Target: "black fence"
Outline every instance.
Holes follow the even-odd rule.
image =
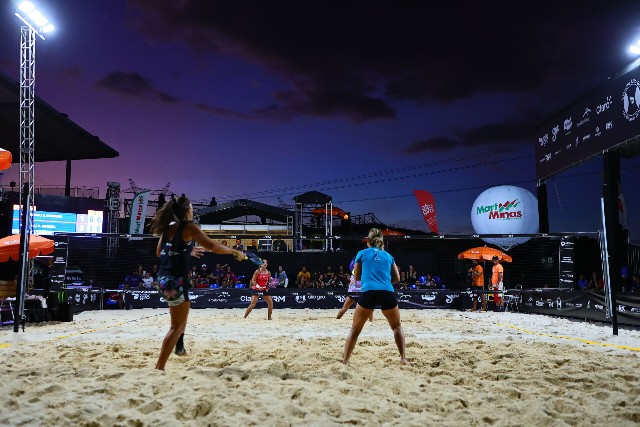
[[[51,289],[56,290],[71,284],[87,286],[97,289],[117,289],[139,265],[143,271],[152,271],[159,260],[155,254],[157,238],[149,235],[136,236],[95,234],[90,235],[71,234],[53,236],[56,243],[53,266],[46,268],[47,259],[36,262],[34,279],[36,288],[42,287],[42,277],[48,275],[52,280]],[[597,234],[547,235],[535,236],[505,252],[512,258],[512,262],[504,263],[504,283],[507,289],[520,288],[574,288],[580,274],[590,277],[593,271],[601,275],[602,265]],[[404,274],[411,264],[419,276],[431,275],[438,278],[438,288],[465,290],[469,284],[470,260],[458,259],[458,254],[470,248],[488,246],[483,240],[476,236],[393,236],[386,239],[386,247]],[[296,252],[262,251],[257,253],[268,260],[272,274],[281,265],[288,275],[290,287],[294,287],[297,273],[305,266],[314,279],[326,272],[329,266],[335,273],[342,267],[346,272],[352,258],[365,246],[361,236],[344,236],[333,239],[331,251],[304,251]],[[204,263],[207,267],[207,272],[211,272],[216,264],[228,264],[241,282],[246,283],[256,269],[250,262],[237,262],[231,256],[207,253],[200,259],[192,259],[193,264],[200,273]],[[17,263],[9,262],[0,266],[0,276],[11,280],[17,272]],[[492,262],[484,261],[485,283],[489,282]],[[570,254],[563,253],[565,245],[570,240],[573,249]],[[236,236],[227,236],[230,242]]]

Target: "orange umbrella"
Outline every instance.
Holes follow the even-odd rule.
[[[8,169],[11,165],[12,161],[12,156],[11,152],[0,148],[0,170],[4,170]]]
[[[20,235],[16,234],[0,239],[0,262],[5,262],[11,259],[15,261],[19,261],[20,243]],[[29,258],[33,258],[39,255],[46,255],[52,253],[54,250],[54,241],[37,235],[30,235],[29,242]]]
[[[497,256],[500,261],[507,262],[512,262],[512,258],[508,255],[500,250],[485,246],[473,248],[466,250],[458,255],[458,259],[492,260],[493,256]]]

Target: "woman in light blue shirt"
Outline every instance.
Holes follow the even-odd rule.
[[[402,365],[408,364],[405,354],[405,338],[401,324],[399,308],[392,284],[398,283],[400,279],[397,267],[393,257],[384,250],[383,236],[379,229],[373,228],[369,233],[367,240],[368,248],[361,251],[356,255],[354,270],[355,280],[362,281],[362,294],[359,299],[355,310],[351,329],[345,344],[343,363],[348,364],[352,352],[355,347],[358,337],[366,322],[372,314],[376,306],[380,306],[383,314],[387,320],[394,334],[394,338],[400,354]]]

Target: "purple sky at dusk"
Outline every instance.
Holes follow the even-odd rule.
[[[173,193],[186,193],[192,200],[206,202],[214,195],[219,202],[245,198],[276,205],[306,191],[317,190],[332,196],[335,205],[355,215],[372,212],[385,224],[427,230],[412,190],[423,189],[434,193],[440,233],[472,233],[470,210],[477,195],[493,185],[516,184],[536,194],[534,147],[540,122],[636,58],[628,54],[628,45],[640,38],[640,7],[636,1],[488,2],[335,2],[264,1],[34,0],[56,26],[57,31],[36,45],[36,95],[121,153],[117,159],[72,162],[72,185],[98,187],[102,198],[108,181],[119,181],[127,190],[129,177],[140,187],[159,190],[168,182]],[[600,228],[601,157],[554,177],[548,180],[551,232],[594,231]],[[18,81],[20,24],[9,1],[0,12],[0,70]],[[640,160],[622,160],[622,190],[627,204],[631,239],[640,243],[640,201],[636,184],[640,179]],[[64,185],[65,163],[36,164],[36,185]],[[18,164],[5,173],[4,184],[18,176]]]

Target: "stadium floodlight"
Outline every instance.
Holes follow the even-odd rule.
[[[638,55],[640,55],[640,40],[633,44],[631,45],[629,49],[631,53]]]
[[[29,1],[22,1],[19,5],[15,14],[19,19],[36,33],[40,37],[44,40],[44,34],[48,33],[54,30],[54,27],[44,15],[41,11],[37,9],[33,3]]]

